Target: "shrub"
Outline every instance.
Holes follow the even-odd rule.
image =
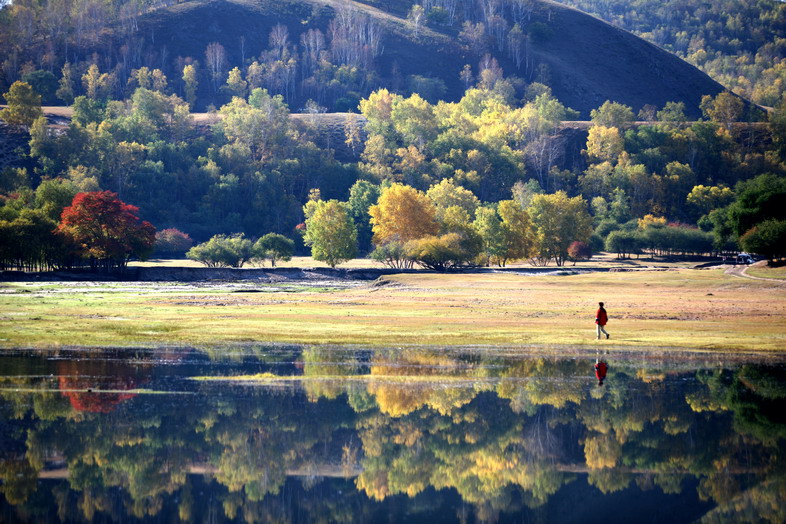
[[[446,271],[469,265],[476,259],[479,254],[476,250],[472,250],[468,244],[472,244],[462,235],[458,233],[449,233],[441,236],[429,236],[408,242],[404,247],[407,256],[425,268],[440,271]]]
[[[414,261],[408,257],[404,246],[401,242],[391,241],[376,247],[370,256],[374,260],[388,267],[398,269],[411,269]]]
[[[575,241],[568,247],[568,255],[571,260],[575,262],[577,261],[590,259],[592,256],[592,250],[589,244],[579,241]]]
[[[186,254],[187,258],[203,263],[208,267],[231,267],[240,268],[251,258],[252,252],[252,245],[250,240],[246,239],[243,234],[228,235],[216,235],[207,242],[198,245],[190,249]]]
[[[154,250],[155,254],[160,257],[182,257],[193,245],[193,241],[189,235],[175,228],[169,228],[157,232],[156,234]]]

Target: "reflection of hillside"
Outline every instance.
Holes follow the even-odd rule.
[[[472,382],[472,378],[481,378],[479,369],[469,363],[456,361],[443,353],[413,350],[397,354],[379,353],[374,356],[371,365],[371,375],[381,379],[369,384],[368,391],[375,398],[382,413],[395,417],[406,415],[426,405],[442,414],[447,414],[468,403],[481,391],[490,389],[488,385]],[[460,383],[451,382],[451,388],[439,383],[409,385],[405,383],[392,381],[386,382],[383,377],[397,378],[408,377],[442,377],[446,379],[465,378],[468,382]]]
[[[21,506],[46,497],[36,479],[57,484],[58,497],[50,503],[72,520],[133,517],[168,521],[203,515],[211,499],[213,515],[249,521],[368,521],[380,504],[401,505],[412,499],[429,506],[433,492],[454,494],[477,521],[492,521],[505,514],[545,510],[556,495],[584,481],[604,494],[624,495],[626,489],[673,494],[718,505],[707,523],[760,511],[773,523],[781,513],[760,509],[783,496],[783,417],[775,410],[782,396],[781,375],[770,368],[744,366],[736,370],[702,371],[646,370],[612,363],[607,384],[598,389],[589,361],[546,358],[510,359],[478,354],[457,357],[438,351],[365,352],[360,356],[311,348],[303,352],[303,388],[254,388],[204,384],[185,410],[181,400],[165,395],[146,396],[115,411],[150,374],[150,368],[107,361],[57,364],[60,391],[83,394],[87,388],[112,391],[106,397],[94,393],[74,397],[45,392],[22,398],[3,391],[0,412],[6,421],[24,421],[17,430],[3,429],[3,438],[11,443],[1,458],[2,492],[10,503]],[[210,483],[210,497],[199,496],[193,485],[199,477]],[[302,486],[301,499],[291,500],[293,476]],[[69,409],[65,397],[76,408],[105,414],[89,417]],[[325,492],[335,481],[345,495]],[[318,512],[296,519],[292,509]]]

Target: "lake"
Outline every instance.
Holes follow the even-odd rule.
[[[786,364],[775,357],[612,350],[604,353],[555,348],[548,351],[495,348],[359,348],[235,345],[208,349],[185,348],[5,350],[0,357],[0,522],[21,522],[335,522],[774,522],[786,522]],[[608,373],[600,386],[594,367],[597,360],[607,363]]]

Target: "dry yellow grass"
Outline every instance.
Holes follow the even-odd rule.
[[[786,286],[778,283],[733,277],[718,270],[673,270],[669,271],[596,273],[565,276],[530,276],[506,273],[476,274],[404,274],[385,278],[385,285],[371,285],[334,292],[239,293],[217,288],[202,291],[150,288],[144,291],[112,291],[98,286],[89,291],[48,293],[28,287],[26,293],[0,293],[0,343],[6,346],[89,345],[114,344],[126,345],[164,343],[210,345],[228,342],[277,342],[319,344],[354,344],[391,347],[410,345],[585,346],[597,344],[608,346],[767,351],[782,351],[786,346]],[[594,341],[594,312],[600,299],[607,303],[611,340]]]

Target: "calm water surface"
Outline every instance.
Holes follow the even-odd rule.
[[[5,522],[428,522],[786,522],[786,366],[771,359],[729,359],[714,355],[572,354],[563,358],[490,349],[445,350],[437,348],[375,350],[250,346],[200,351],[192,349],[8,351],[0,355],[0,521]],[[598,356],[609,365],[604,384],[599,386],[593,367]]]

